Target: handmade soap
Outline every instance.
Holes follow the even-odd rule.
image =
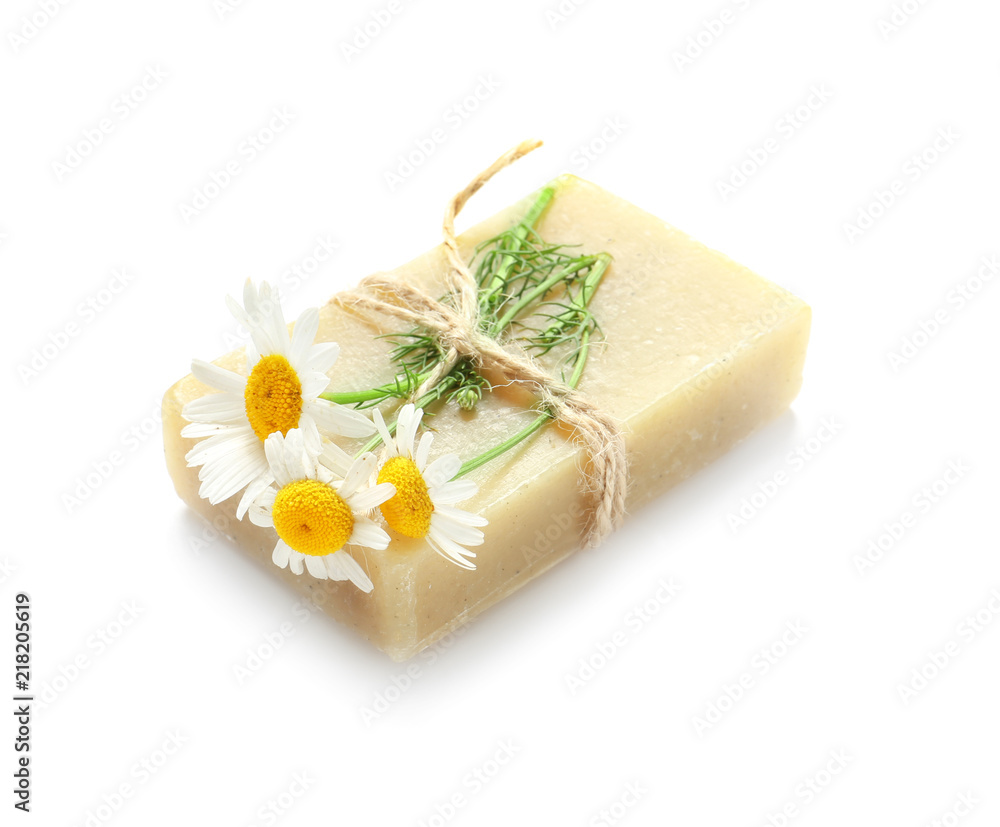
[[[810,309],[801,300],[638,208],[588,182],[565,175],[554,182],[557,194],[536,228],[546,241],[578,245],[582,253],[608,252],[614,259],[590,308],[600,323],[601,341],[588,362],[579,389],[624,425],[630,463],[629,510],[633,512],[717,457],[787,408],[799,390],[810,325]],[[318,580],[276,567],[271,561],[276,533],[235,517],[239,495],[214,507],[198,496],[198,468],[188,468],[183,457],[195,442],[181,437],[183,406],[212,390],[189,375],[167,390],[162,407],[167,465],[181,499],[206,518],[228,525],[228,534],[261,565],[398,661],[409,658],[580,548],[590,502],[580,486],[582,457],[565,428],[550,424],[510,452],[470,472],[480,492],[461,506],[490,520],[472,572],[453,566],[422,541],[395,537],[386,551],[350,550],[375,584],[368,595],[347,581]],[[363,316],[332,303],[323,307],[317,341],[339,341],[342,354],[334,369],[336,391],[364,390],[391,380],[390,342],[377,335],[402,329],[398,320]],[[531,399],[522,389],[498,388],[486,394],[472,413],[448,406],[429,422],[436,433],[435,452],[452,451],[468,459],[503,441],[532,420]],[[393,273],[439,296],[444,291],[445,255],[439,246]],[[519,221],[532,198],[527,198],[463,233],[458,242],[468,261],[478,244]],[[243,352],[232,352],[216,363],[244,373]],[[558,374],[559,355],[540,360]]]

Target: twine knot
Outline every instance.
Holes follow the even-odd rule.
[[[345,307],[386,314],[429,330],[445,352],[444,358],[413,395],[418,399],[447,376],[462,357],[471,360],[476,368],[501,377],[507,383],[522,385],[533,393],[554,418],[573,430],[575,439],[584,447],[590,467],[583,470],[586,489],[595,499],[584,539],[588,546],[596,546],[621,523],[624,516],[628,479],[627,458],[623,433],[616,421],[593,404],[585,395],[546,373],[527,353],[510,344],[501,342],[483,332],[477,282],[460,254],[454,227],[455,218],[469,199],[496,173],[542,144],[538,141],[526,141],[501,156],[450,201],[443,223],[444,246],[450,267],[447,278],[449,303],[442,302],[418,288],[378,274],[363,279],[356,289],[333,299]]]

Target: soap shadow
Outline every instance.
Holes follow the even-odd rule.
[[[714,530],[723,523],[726,512],[760,480],[773,474],[802,437],[801,420],[790,410],[752,434],[717,459],[628,516],[625,525],[596,548],[577,551],[476,618],[456,649],[464,650],[449,661],[473,661],[472,669],[491,670],[491,663],[507,661],[496,653],[524,646],[527,639],[551,635],[551,646],[566,652],[567,666],[580,648],[579,635],[564,629],[550,632],[554,612],[586,612],[592,606],[609,607],[604,597],[610,569],[635,568],[638,559],[646,573],[643,581],[635,586],[636,598],[642,596],[647,585],[666,575],[671,555],[690,546],[676,543],[682,527],[689,530],[703,521],[712,523],[711,541],[705,546],[699,545],[699,553],[714,553],[739,547],[740,537]]]
[[[556,611],[571,616],[603,602],[610,567],[635,567],[638,558],[647,571],[645,581],[636,585],[636,596],[642,596],[645,586],[665,574],[671,554],[684,547],[677,545],[678,525],[688,528],[706,520],[718,527],[726,511],[760,480],[773,474],[802,436],[801,421],[789,410],[702,469],[628,516],[625,525],[596,549],[579,550],[482,613],[463,628],[406,662],[395,662],[354,631],[320,611],[309,622],[322,639],[316,646],[337,653],[337,660],[376,687],[407,671],[408,664],[419,663],[421,672],[435,675],[425,686],[449,681],[482,669],[486,673],[509,661],[509,653],[524,647],[527,639],[549,638],[551,645],[565,651],[568,664],[580,646],[579,634],[551,621]],[[219,533],[200,554],[219,560],[218,572],[226,581],[224,588],[242,591],[252,605],[289,606],[303,597],[292,587],[271,575],[263,562],[248,558],[235,541]],[[199,537],[212,525],[188,508],[180,518],[184,536]],[[713,540],[703,551],[711,553],[739,546],[740,537],[713,531]],[[414,686],[414,700],[425,688]],[[234,650],[244,641],[234,640]]]
[[[178,553],[202,559],[201,576],[215,578],[218,588],[245,595],[248,607],[265,606],[288,609],[288,616],[279,620],[289,620],[298,626],[303,622],[291,614],[291,608],[298,600],[308,600],[287,583],[273,576],[273,563],[258,560],[249,555],[230,537],[215,530],[211,523],[189,508],[185,508],[180,517],[180,530],[184,535],[202,541],[194,544],[200,548],[179,548]],[[323,611],[314,611],[306,624],[316,628],[326,640],[320,645],[338,653],[338,658],[350,663],[351,667],[377,671],[379,666],[394,665],[391,660],[352,629],[339,623]],[[234,656],[238,654],[245,639],[234,639]]]

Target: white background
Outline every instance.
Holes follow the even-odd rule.
[[[1000,557],[996,550],[998,280],[980,262],[998,254],[998,8],[985,0],[901,4],[885,2],[692,2],[480,3],[439,0],[388,2],[67,2],[8,0],[0,12],[0,224],[7,389],[3,404],[6,546],[0,554],[3,647],[12,662],[14,594],[31,593],[34,637],[32,691],[49,702],[33,715],[33,812],[18,819],[43,825],[314,824],[914,825],[1000,823],[998,677]],[[566,170],[596,181],[802,296],[815,310],[803,389],[791,412],[640,513],[600,549],[576,555],[410,665],[397,665],[322,615],[304,620],[293,594],[184,509],[168,481],[156,418],[159,399],[191,361],[224,353],[234,329],[222,301],[248,278],[279,280],[328,239],[338,248],[287,301],[289,318],[370,272],[398,265],[436,243],[445,200],[504,149],[530,136],[547,145],[488,185],[461,219],[465,227]],[[241,172],[191,221],[181,211],[234,158]],[[277,110],[291,121],[252,161],[239,149]],[[398,164],[437,128],[446,138],[407,175]],[[774,151],[741,184],[732,171],[769,140]],[[12,716],[7,714],[0,760],[8,786],[14,765]],[[381,9],[386,25],[353,55],[344,50]],[[864,571],[857,563],[881,534],[884,552]],[[105,306],[107,283],[123,268],[129,279]],[[114,454],[120,460],[95,487],[85,481]],[[4,669],[3,694],[14,693],[11,667]],[[681,587],[666,603],[661,580]],[[111,129],[86,146],[103,118]]]

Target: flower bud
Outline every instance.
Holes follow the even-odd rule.
[[[482,396],[479,387],[467,386],[460,389],[456,394],[455,398],[457,403],[463,410],[472,411]]]

